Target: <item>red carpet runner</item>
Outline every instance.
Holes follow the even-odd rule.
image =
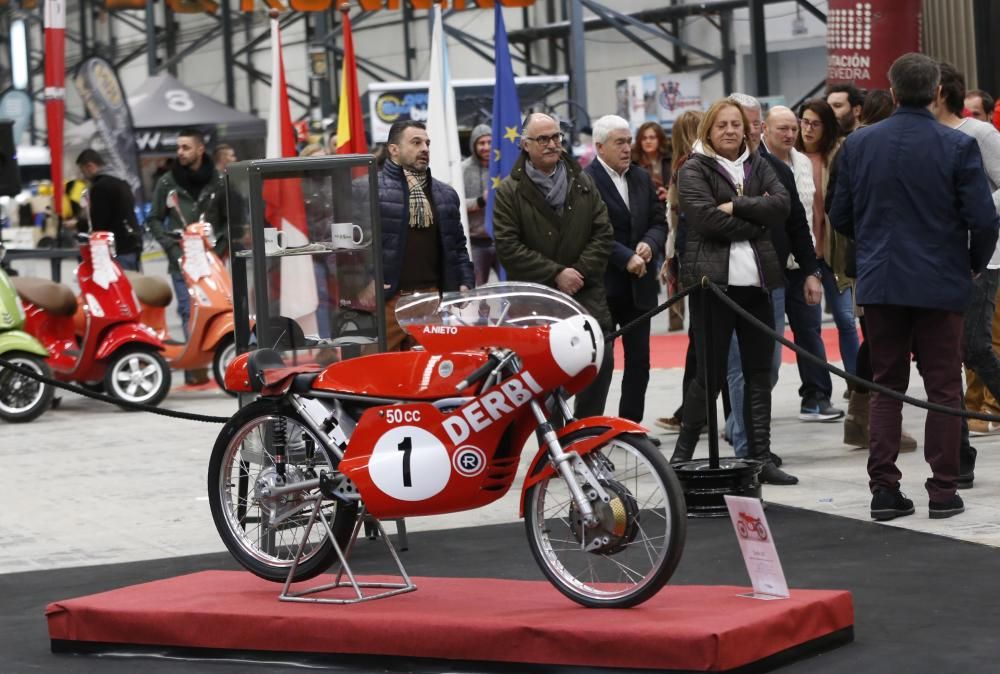
[[[735,596],[746,588],[707,586],[669,586],[640,607],[622,610],[593,610],[576,606],[545,582],[480,579],[416,578],[417,592],[353,606],[296,604],[277,601],[280,587],[243,572],[206,571],[51,604],[46,612],[53,645],[67,641],[234,650],[384,655],[455,660],[725,672],[841,631],[849,641],[853,620],[852,596],[846,591],[794,590],[790,600],[761,601]]]

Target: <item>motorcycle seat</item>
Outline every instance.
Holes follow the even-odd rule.
[[[132,271],[124,271],[137,297],[142,304],[153,307],[167,307],[172,300],[173,294],[170,285],[161,278],[143,275]]]
[[[21,298],[53,314],[60,316],[73,316],[77,308],[77,300],[70,288],[64,285],[44,279],[20,277],[14,277],[10,280]]]
[[[247,362],[247,371],[252,389],[265,395],[280,395],[290,388],[297,393],[302,393],[309,390],[323,368],[315,364],[287,366],[279,353],[272,349],[262,348],[251,352]]]

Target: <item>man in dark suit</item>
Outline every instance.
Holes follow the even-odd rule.
[[[887,120],[854,132],[840,150],[839,172],[830,219],[836,229],[856,242],[858,304],[864,307],[875,383],[905,393],[909,382],[911,354],[918,353],[928,401],[956,409],[960,407],[963,315],[972,293],[972,278],[984,270],[993,253],[1000,225],[975,138],[938,123],[929,109],[941,89],[938,63],[925,55],[910,52],[895,61],[889,72],[892,93],[898,107]],[[869,486],[872,492],[871,516],[878,521],[913,514],[914,504],[900,492],[901,473],[896,465],[901,435],[901,402],[873,391],[870,408]],[[964,511],[964,503],[956,491],[959,469],[960,417],[929,411],[925,428],[925,456],[934,474],[926,482],[930,518],[950,517]]]
[[[659,287],[656,277],[654,259],[662,256],[667,236],[664,205],[656,196],[656,190],[649,173],[631,161],[631,128],[626,120],[613,114],[598,119],[592,127],[597,158],[585,170],[592,177],[607,208],[614,232],[614,242],[605,276],[605,285],[610,312],[615,327],[627,324],[657,305]],[[619,416],[641,423],[644,413],[644,401],[649,378],[650,360],[650,322],[648,318],[622,336],[625,360]]]

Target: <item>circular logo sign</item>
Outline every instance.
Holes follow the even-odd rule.
[[[483,472],[486,466],[486,457],[483,451],[473,446],[467,445],[460,448],[453,456],[452,463],[456,472],[465,477],[473,477]]]
[[[443,443],[430,432],[416,426],[406,425],[393,428],[385,432],[376,443],[368,463],[368,471],[375,485],[387,495],[402,501],[419,501],[431,498],[443,490],[449,480],[451,469],[448,453]]]
[[[447,378],[451,376],[454,370],[453,362],[449,360],[444,360],[439,364],[438,369],[438,375],[443,378]]]

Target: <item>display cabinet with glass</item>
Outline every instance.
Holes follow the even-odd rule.
[[[381,239],[377,208],[375,159],[368,155],[353,155],[245,161],[229,165],[226,178],[237,347],[240,353],[262,347],[278,349],[287,363],[315,362],[321,365],[385,349],[385,331],[382,290]]]

